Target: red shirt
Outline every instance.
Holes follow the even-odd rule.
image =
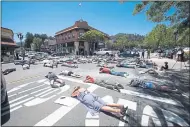
[[[109,74],[110,73],[110,69],[108,68],[104,68],[100,71],[103,73],[108,73]]]
[[[86,78],[85,82],[90,83],[94,83],[95,82],[94,78],[93,78],[89,76],[90,77]]]

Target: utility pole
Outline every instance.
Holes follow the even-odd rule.
[[[20,39],[21,45],[21,50],[23,58],[23,61],[25,56],[25,52],[22,42],[23,37],[22,33],[17,33],[18,38]]]

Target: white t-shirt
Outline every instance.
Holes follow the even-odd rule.
[[[24,64],[23,67],[23,69],[25,69],[29,68],[29,65],[28,64]]]
[[[60,72],[62,73],[60,74],[67,75],[68,75],[69,71],[68,70],[64,70]]]

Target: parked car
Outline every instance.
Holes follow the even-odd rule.
[[[96,51],[95,50],[94,55],[113,55],[119,52],[120,51],[114,51],[106,49],[100,49],[99,51]]]
[[[10,106],[8,98],[6,86],[6,82],[2,71],[1,76],[1,125],[2,125],[7,122],[10,118]]]
[[[190,47],[187,47],[182,50],[187,54],[190,54]]]
[[[125,51],[121,53],[120,52],[119,57],[139,57],[141,55],[137,52],[129,51]]]

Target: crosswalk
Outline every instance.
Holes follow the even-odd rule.
[[[62,123],[64,121],[69,121],[68,115],[73,115],[73,118],[80,114],[81,125],[86,126],[109,126],[102,121],[107,121],[103,119],[109,118],[113,123],[110,122],[109,124],[114,124],[115,126],[140,125],[145,126],[158,125],[156,126],[170,125],[168,126],[174,125],[173,123],[177,124],[181,126],[188,126],[189,124],[180,115],[175,112],[167,111],[166,109],[162,109],[160,106],[156,108],[160,110],[158,112],[154,110],[156,106],[143,100],[155,101],[154,102],[176,107],[183,112],[183,105],[176,101],[170,99],[164,98],[160,98],[128,90],[122,90],[123,93],[128,94],[125,96],[119,95],[119,93],[115,93],[119,97],[113,96],[111,92],[106,92],[101,96],[104,101],[111,103],[115,102],[122,105],[128,106],[127,114],[130,115],[123,118],[127,121],[126,122],[118,120],[109,116],[101,114],[101,113],[95,116],[93,116],[82,107],[80,102],[76,100],[72,101],[73,105],[69,107],[60,105],[60,107],[55,109],[53,112],[47,113],[45,117],[39,119],[31,126],[65,126],[70,125],[77,126],[78,122],[74,123],[71,119],[69,123],[66,122]],[[61,97],[65,93],[72,90],[74,86],[68,84],[63,87],[54,89],[50,87],[49,81],[45,79],[27,83],[14,88],[8,91],[9,100],[10,106],[10,111],[12,115],[15,112],[20,112],[24,109],[39,106],[42,110],[43,108],[42,104],[51,102],[51,106],[57,105],[53,102]],[[105,88],[92,84],[88,83],[83,83],[83,81],[76,79],[61,76],[58,77],[71,82],[75,82],[77,85],[80,84],[86,87],[90,91],[95,93],[99,95],[98,92],[101,88],[105,92]],[[161,119],[157,115],[160,111],[165,119]],[[6,112],[0,115],[3,116],[9,112]],[[4,110],[8,107],[0,109]],[[66,94],[67,97],[71,95]],[[137,99],[131,99],[135,97]],[[35,112],[40,112],[39,110]],[[19,125],[23,125],[22,123]]]

